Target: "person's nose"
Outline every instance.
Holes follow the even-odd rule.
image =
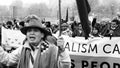
[[[31,29],[30,34],[34,34],[34,32],[36,31],[32,30]]]

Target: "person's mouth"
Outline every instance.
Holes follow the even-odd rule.
[[[29,36],[30,40],[35,40],[37,38],[35,37],[30,37]]]

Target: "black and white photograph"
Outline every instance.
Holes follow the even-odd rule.
[[[120,0],[0,0],[0,68],[120,68]]]

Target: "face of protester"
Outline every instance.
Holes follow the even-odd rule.
[[[66,26],[62,26],[62,31],[66,30],[68,27]]]
[[[98,32],[98,30],[94,28],[93,30],[93,34],[97,34]]]
[[[80,31],[81,29],[82,31],[82,25],[80,23],[78,27]]]
[[[111,25],[111,29],[115,29],[117,26],[116,22],[112,22]]]
[[[38,28],[30,28],[27,30],[27,34],[26,34],[28,42],[31,44],[39,44],[39,43],[44,36],[44,32],[43,34]]]

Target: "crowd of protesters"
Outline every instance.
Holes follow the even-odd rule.
[[[96,21],[97,18],[94,18],[92,22],[92,26],[91,35],[97,37],[119,37],[120,35],[120,15],[119,13],[116,17],[111,20],[104,21],[104,20],[99,22],[98,24]]]
[[[89,37],[93,38],[96,37],[103,37],[101,38],[105,37],[109,37],[111,39],[113,37],[119,37],[120,35],[120,14],[116,14],[118,15],[116,17],[112,19],[106,20],[105,19],[100,21],[100,22],[97,21],[97,17],[95,15],[92,21],[91,20],[89,24],[91,28],[91,31],[89,35]],[[81,23],[75,20],[74,17],[71,17],[69,21],[66,21],[62,19],[61,22],[61,34],[64,35],[75,38],[76,37],[84,37],[84,31],[83,31]],[[14,20],[10,20],[2,24],[3,27],[7,29],[14,30],[19,30],[23,27],[24,27],[26,23],[25,20],[24,20],[12,19]],[[42,21],[42,25],[47,29],[45,30],[48,30],[50,34],[53,34],[56,38],[60,33],[60,27],[58,22],[54,22],[58,24],[54,24],[50,21],[48,21],[44,19],[45,20],[40,20]],[[56,40],[54,39],[52,39],[54,40],[48,40],[53,42],[54,44],[55,42],[52,41]]]
[[[18,19],[12,19],[14,20],[9,20],[3,23],[2,24],[4,28],[14,30],[18,30],[24,26],[24,21],[16,20]]]
[[[119,37],[120,35],[120,14],[118,14],[114,19],[110,20],[103,20],[99,22],[97,21],[97,17],[94,17],[92,22],[89,23],[90,27],[91,27],[91,31],[89,35],[91,37]],[[61,33],[62,35],[66,35],[70,37],[84,37],[84,32],[82,28],[82,26],[80,22],[74,20],[74,18],[73,16],[70,20],[70,21],[67,22],[62,19],[61,22]],[[19,21],[15,19],[12,21],[8,21],[2,25],[7,29],[19,30],[21,28],[25,26],[23,25],[27,24],[23,21]],[[59,24],[52,24],[51,21],[44,21],[46,20],[42,21],[42,23],[50,33],[55,34],[57,34],[58,35],[60,31]]]

